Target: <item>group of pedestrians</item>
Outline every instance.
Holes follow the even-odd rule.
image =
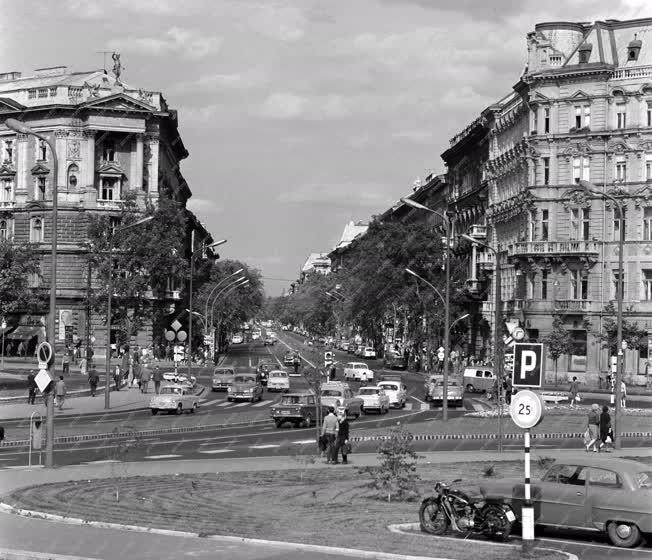
[[[607,405],[602,405],[602,410],[600,413],[600,406],[596,403],[592,404],[588,417],[587,429],[585,433],[585,447],[587,452],[611,451],[608,445],[613,443],[613,434],[609,409]]]
[[[327,464],[339,464],[339,455],[342,454],[342,464],[348,464],[348,454],[351,452],[349,438],[349,423],[344,410],[339,410],[336,416],[334,407],[329,407],[329,413],[325,416],[322,426],[322,432],[320,440],[320,446],[327,459]]]

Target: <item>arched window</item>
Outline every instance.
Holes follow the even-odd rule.
[[[41,243],[44,241],[43,220],[40,218],[32,218],[30,226],[30,241],[33,243]]]
[[[73,163],[69,166],[68,171],[68,179],[67,183],[70,190],[76,188],[78,181],[78,177],[79,169],[77,165]]]
[[[8,228],[8,224],[7,220],[2,219],[4,220],[0,220],[0,239],[1,241],[5,241],[7,240],[9,235]]]

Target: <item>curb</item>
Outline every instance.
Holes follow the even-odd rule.
[[[4,548],[0,548],[0,557],[3,560],[99,560],[95,558],[64,555],[49,553],[36,552],[20,550],[13,550]]]
[[[22,396],[0,397],[0,405],[8,405],[26,401],[27,395]],[[77,389],[79,390],[70,391],[66,393],[66,398],[76,398],[86,396],[90,396],[90,389]],[[96,390],[97,392],[104,391],[104,386],[98,386]],[[22,419],[24,418],[18,418],[14,419],[4,419],[7,420],[11,420]],[[38,395],[38,397],[42,397],[42,395]]]
[[[414,434],[409,439],[413,441],[442,440],[455,440],[474,439],[476,440],[495,439],[499,438],[498,434]],[[533,439],[575,439],[582,438],[585,433],[534,433],[529,436]],[[390,439],[390,436],[384,435],[374,435],[368,436],[351,437],[351,441],[357,442],[374,441],[381,441]],[[620,437],[652,438],[652,432],[622,432]],[[510,440],[520,440],[524,438],[524,433],[510,433],[502,435],[503,439]]]
[[[405,523],[403,524],[394,524],[387,527],[390,532],[406,535],[417,536],[410,531],[420,530],[420,523]],[[535,547],[533,551],[540,551],[555,552],[561,554],[566,555],[567,560],[579,560],[577,555],[557,549],[544,547]],[[521,544],[502,543],[490,541],[473,541],[493,546],[508,548],[521,548]],[[428,538],[460,541],[460,539],[456,537],[444,536],[436,536],[423,533],[418,535]]]
[[[200,533],[152,528],[139,526],[96,521],[89,521],[82,519],[17,508],[8,504],[0,503],[0,511],[24,517],[76,525],[84,525],[98,528],[113,529],[136,532],[190,538],[203,538],[211,540],[226,542],[271,546],[279,548],[344,555],[359,558],[382,560],[452,560],[447,558],[416,556],[370,551],[341,547],[336,547],[250,538],[225,535],[212,535]],[[35,556],[35,560],[50,558],[54,560],[88,560],[71,557],[58,557],[54,555]],[[32,557],[21,557],[20,560],[31,560]]]

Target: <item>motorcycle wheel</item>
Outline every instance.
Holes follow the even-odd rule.
[[[441,535],[447,531],[449,523],[446,515],[438,503],[436,498],[428,498],[423,501],[420,507],[419,514],[421,531],[436,535]]]
[[[489,504],[482,507],[481,514],[484,520],[484,529],[483,533],[487,537],[495,540],[504,541],[508,540],[512,530],[513,523],[508,520],[504,509],[501,505]]]

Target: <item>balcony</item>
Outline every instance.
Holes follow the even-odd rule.
[[[508,246],[508,252],[509,256],[525,256],[558,255],[580,256],[593,255],[598,256],[599,252],[599,243],[595,241],[572,241],[539,241],[519,242]]]
[[[511,312],[525,309],[526,307],[527,300],[517,299],[511,299],[513,300],[502,301],[501,304],[503,312]],[[494,301],[483,301],[482,304],[482,313],[494,313]]]
[[[483,225],[471,225],[469,229],[468,235],[479,240],[485,240],[487,237],[487,226]]]
[[[612,75],[612,80],[618,80],[636,78],[648,78],[652,77],[652,65],[648,65],[646,66],[642,66],[629,68],[625,68],[619,69],[614,71]]]
[[[14,205],[16,204],[14,200],[0,200],[0,209],[4,209],[4,210],[8,209],[12,209],[16,206]]]
[[[554,307],[555,311],[564,312],[585,312],[590,310],[592,302],[591,300],[575,300],[577,299],[561,300],[558,299],[554,301]]]
[[[493,269],[495,261],[494,254],[488,251],[483,251],[485,252],[480,252],[476,253],[476,265],[481,268],[486,269]]]

